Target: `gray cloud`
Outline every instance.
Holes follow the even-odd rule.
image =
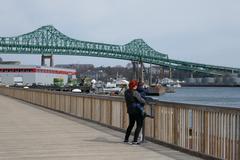
[[[141,0],[59,0],[10,0],[6,1],[2,0],[0,12],[0,36],[13,36],[31,31],[43,25],[51,24],[68,36],[81,40],[93,41],[120,44],[124,44],[135,38],[143,38],[150,46],[159,51],[168,54],[170,58],[209,64],[240,67],[238,62],[240,47],[240,22],[238,16],[240,13],[240,1],[234,0],[225,1],[223,0],[180,0],[151,0],[147,1]],[[125,64],[128,62],[118,60],[83,57],[63,56],[55,56],[55,63],[93,63],[97,65],[106,65]],[[5,60],[18,59],[28,64],[33,63],[40,64],[39,56],[33,56],[27,55],[22,57],[18,56],[1,55]],[[29,60],[25,60],[27,56]]]

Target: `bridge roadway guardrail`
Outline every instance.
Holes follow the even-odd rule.
[[[146,105],[146,110],[148,113],[153,112],[155,119],[145,119],[145,135],[147,139],[162,144],[166,145],[185,152],[203,157],[207,159],[211,159],[215,157],[220,159],[235,160],[240,160],[240,108],[218,107],[198,105],[183,104],[168,102],[156,102],[152,112],[150,106]],[[122,97],[118,97],[99,95],[90,95],[75,93],[52,91],[33,89],[28,89],[5,87],[0,87],[0,94],[12,97],[51,109],[69,114],[81,118],[99,123],[115,129],[124,130],[127,128],[128,122],[128,116],[126,112],[126,105],[124,100]]]

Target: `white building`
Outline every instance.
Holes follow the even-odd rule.
[[[17,84],[24,84],[22,85],[30,84],[30,85],[34,83],[37,84],[45,85],[49,85],[53,84],[54,77],[55,78],[60,78],[64,80],[64,84],[66,84],[68,80],[68,78],[76,78],[76,70],[70,69],[57,68],[41,66],[25,65],[0,65],[0,84],[12,85]]]

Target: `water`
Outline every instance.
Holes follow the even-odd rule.
[[[157,99],[163,101],[177,102],[182,103],[192,104],[209,105],[214,106],[235,107],[240,108],[240,88],[235,87],[181,87],[183,88],[178,88],[176,89],[176,93],[167,93],[158,97],[154,97],[152,98]]]

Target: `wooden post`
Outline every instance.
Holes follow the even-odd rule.
[[[203,145],[205,150],[204,151],[205,154],[209,154],[209,136],[208,131],[209,127],[208,122],[209,124],[208,113],[209,112],[204,111],[204,117],[203,121],[204,127],[204,134],[203,132],[204,136],[203,135],[204,142],[203,140],[204,144]]]
[[[178,115],[179,111],[178,108],[174,108],[173,113],[174,111],[173,115],[174,114],[173,120],[174,118],[173,123],[173,133],[174,135],[173,136],[174,140],[173,141],[175,145],[179,145],[178,142],[178,133],[179,135],[178,130],[178,117],[179,113]]]

